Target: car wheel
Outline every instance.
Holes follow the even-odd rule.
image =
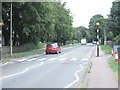
[[[50,53],[46,52],[46,55]]]
[[[55,52],[58,54],[59,54],[59,51]]]

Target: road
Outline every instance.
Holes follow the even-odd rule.
[[[25,58],[12,63],[11,63],[1,66],[2,70],[2,77],[0,77],[0,83],[2,80],[2,88],[75,88],[79,87],[80,82],[81,78],[85,71],[85,68],[91,57],[93,52],[94,52],[94,45],[90,44],[86,45],[79,45],[67,48],[62,49],[62,53],[58,54],[53,54],[45,55],[45,54],[37,56],[33,58]]]

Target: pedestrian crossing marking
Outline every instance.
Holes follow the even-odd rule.
[[[27,60],[28,59],[22,59],[20,60],[17,61],[20,62]]]
[[[33,58],[29,60],[27,61],[33,61],[37,59],[38,58]]]
[[[47,59],[51,61],[58,59],[56,58],[50,58],[52,59]]]
[[[72,58],[69,60],[74,61],[75,61],[79,58]]]
[[[42,61],[46,59],[47,58],[42,58],[37,61]]]
[[[68,58],[61,58],[58,60],[62,61]]]

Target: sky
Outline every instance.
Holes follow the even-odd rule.
[[[66,8],[69,8],[72,14],[73,18],[73,25],[74,27],[85,26],[87,28],[89,24],[89,22],[92,17],[93,16],[97,14],[100,14],[106,18],[108,17],[106,16],[110,14],[110,11],[112,6],[112,2],[115,0],[62,0],[68,3],[66,3]]]

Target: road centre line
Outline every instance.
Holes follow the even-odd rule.
[[[15,76],[22,74],[28,71],[29,69],[37,67],[42,65],[43,63],[42,61],[41,64],[33,66],[27,67],[24,71],[10,75],[6,76],[0,78],[0,80],[3,79]]]
[[[76,79],[65,87],[65,88],[69,88],[70,87],[74,84],[79,81],[80,77],[79,79],[78,73],[82,70],[83,70],[83,67],[80,63],[80,69],[75,72],[74,74]]]

